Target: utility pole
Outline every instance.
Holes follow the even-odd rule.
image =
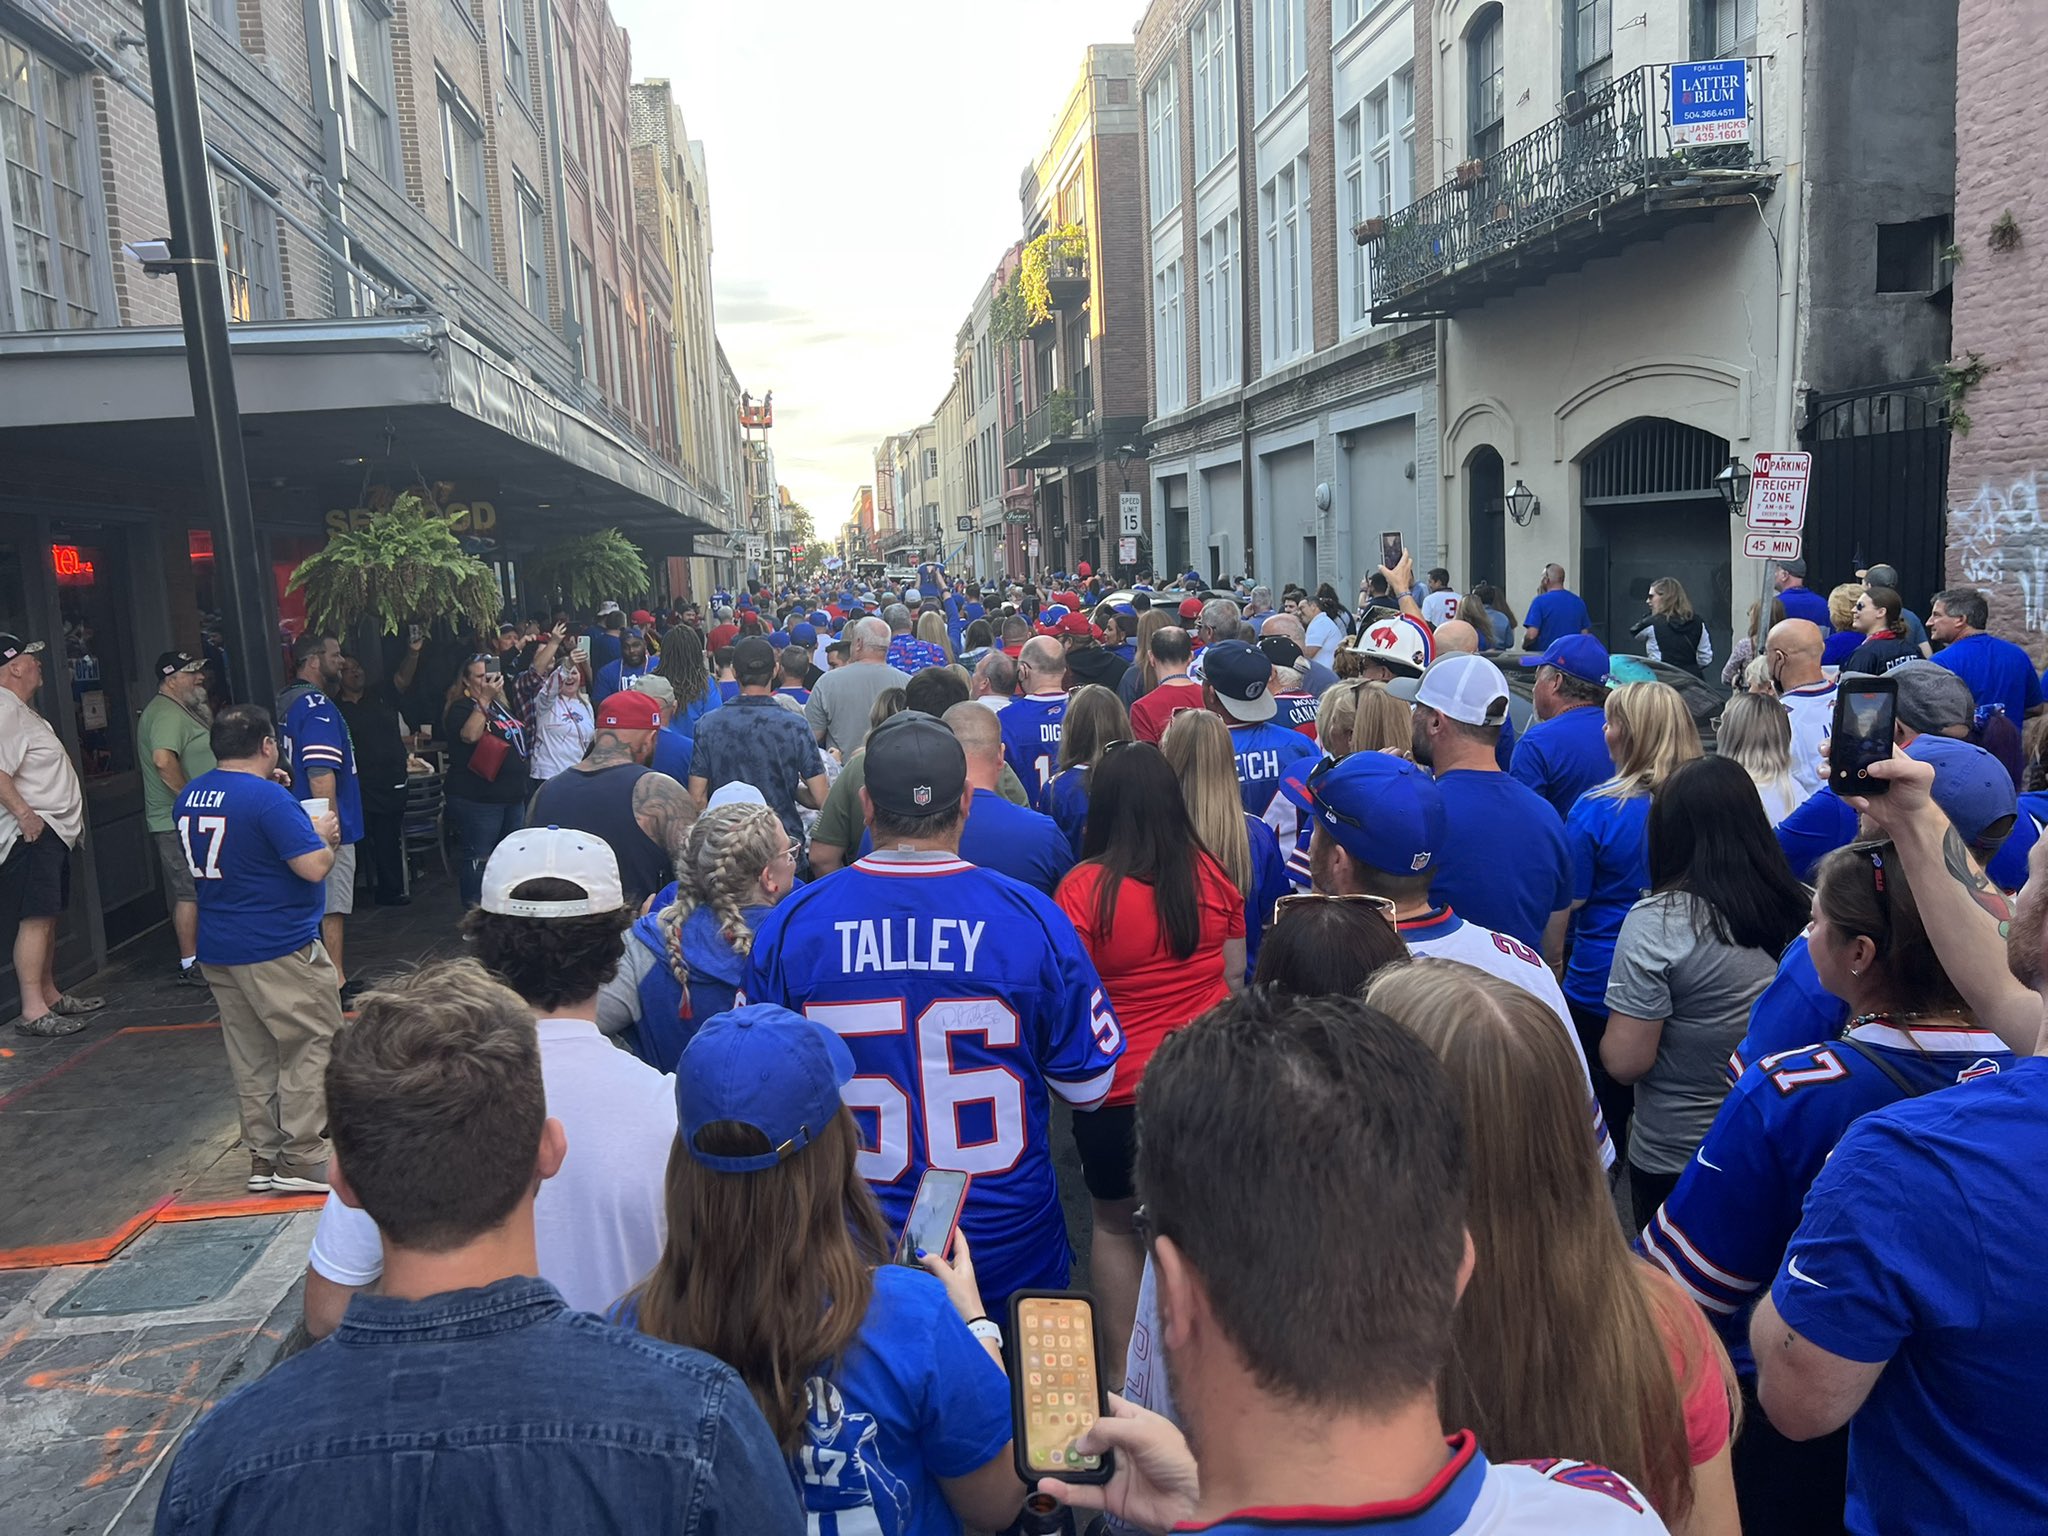
[[[230,643],[231,686],[238,700],[269,706],[275,689],[273,649],[261,576],[263,571],[249,491],[219,257],[214,197],[204,142],[187,0],[142,0],[170,232],[170,263],[177,282],[195,425],[199,433],[203,489],[214,529],[221,603]]]

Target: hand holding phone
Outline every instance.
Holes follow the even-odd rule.
[[[1890,791],[1888,780],[1870,775],[1871,765],[1889,759],[1894,753],[1898,683],[1892,678],[1873,678],[1841,683],[1837,692],[1832,733],[1829,745],[1829,783],[1838,795],[1878,796]]]
[[[919,1252],[943,1257],[953,1239],[972,1175],[954,1170],[927,1168],[921,1179],[895,1250],[894,1263],[920,1268]]]
[[[1115,1471],[1114,1456],[1108,1448],[1081,1450],[1077,1442],[1109,1409],[1100,1369],[1100,1337],[1093,1298],[1081,1292],[1023,1292],[1012,1294],[1006,1350],[1013,1402],[1013,1453],[1018,1473],[1028,1487],[1049,1476],[1070,1484],[1107,1483]]]
[[[1380,563],[1382,568],[1390,574],[1399,566],[1403,550],[1402,535],[1398,532],[1383,532],[1380,538]]]

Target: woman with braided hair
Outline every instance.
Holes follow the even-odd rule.
[[[598,1025],[662,1072],[673,1072],[685,1045],[703,1020],[730,1009],[759,923],[794,884],[795,851],[778,817],[762,803],[717,805],[698,818],[688,838],[677,882],[657,895],[629,932],[626,950],[614,979],[600,992]]]

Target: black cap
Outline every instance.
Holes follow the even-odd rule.
[[[735,645],[732,658],[732,667],[735,680],[744,685],[757,686],[772,682],[777,664],[777,651],[768,638],[756,635],[742,638]]]
[[[898,816],[919,818],[959,805],[966,788],[965,752],[952,730],[933,717],[909,710],[890,717],[868,734],[865,752],[865,787],[876,809]]]
[[[12,634],[0,632],[0,665],[4,665],[25,654],[40,653],[44,648],[44,643],[40,641],[26,641]]]
[[[167,651],[158,657],[155,664],[155,672],[161,681],[182,672],[195,672],[203,669],[205,662],[181,651]]]
[[[1261,637],[1257,642],[1257,648],[1274,666],[1295,668],[1302,659],[1303,654],[1298,645],[1289,637],[1283,634],[1274,634]]]
[[[1230,716],[1239,722],[1250,723],[1271,719],[1277,708],[1270,691],[1272,664],[1261,651],[1249,643],[1235,640],[1214,643],[1201,653],[1203,680],[1208,683]]]

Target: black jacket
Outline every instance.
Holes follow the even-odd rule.
[[[1080,645],[1067,654],[1067,669],[1076,686],[1087,684],[1098,684],[1116,691],[1130,665],[1114,652],[1099,644]]]

